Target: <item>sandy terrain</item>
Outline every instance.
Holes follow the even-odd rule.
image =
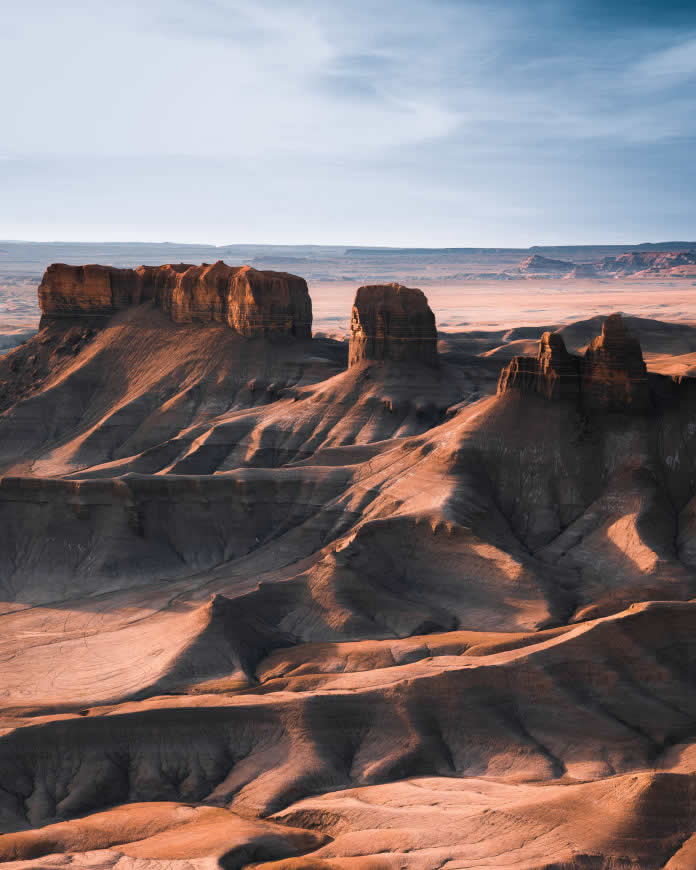
[[[696,296],[690,282],[520,280],[424,284],[440,330],[437,367],[412,359],[361,360],[348,368],[347,334],[356,283],[309,281],[315,315],[313,339],[244,338],[222,323],[176,323],[149,301],[100,318],[47,319],[40,332],[0,357],[0,862],[19,868],[392,870],[688,870],[696,865],[696,379]],[[536,359],[543,330],[558,329],[570,354],[582,355],[616,309],[643,347],[647,406],[599,411],[520,388],[496,393],[500,369],[518,354]],[[604,386],[622,382],[613,368]]]
[[[505,282],[479,279],[474,281],[444,282],[421,282],[417,285],[423,289],[436,316],[439,331],[506,330],[520,326],[558,325],[616,311],[621,311],[645,318],[682,322],[696,322],[696,282],[689,280],[654,281],[650,280],[632,281],[628,279],[593,281],[582,280],[532,279]],[[315,330],[344,334],[348,326],[350,307],[356,286],[354,282],[310,282],[315,315]]]

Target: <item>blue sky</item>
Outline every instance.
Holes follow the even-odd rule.
[[[614,242],[696,238],[696,2],[602,2],[598,0],[488,0],[346,0],[134,0],[45,2],[4,0],[0,38],[0,238],[458,246]]]

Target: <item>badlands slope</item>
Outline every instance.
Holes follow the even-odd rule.
[[[350,344],[311,336],[311,300],[301,278],[218,265],[132,269],[52,267],[41,282],[42,323],[37,335],[0,358],[0,861],[10,867],[188,870],[213,867],[335,870],[488,868],[492,870],[684,870],[696,866],[696,380],[674,375],[668,361],[696,351],[695,328],[620,315],[490,335],[453,334],[438,344],[434,317],[423,294],[396,284],[360,288],[352,311]]]

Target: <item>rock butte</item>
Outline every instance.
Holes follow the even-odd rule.
[[[311,301],[305,279],[287,273],[260,271],[248,266],[232,267],[219,261],[211,265],[172,264],[124,269],[100,265],[73,266],[57,263],[49,266],[39,287],[39,301],[44,318],[69,317],[91,315],[109,315],[133,305],[151,300],[177,324],[195,321],[225,323],[246,337],[287,335],[299,338],[311,338],[312,312]]]
[[[523,392],[533,392],[551,400],[557,400],[563,398],[573,399],[579,396],[579,360],[567,352],[563,338],[559,333],[543,332],[537,357],[516,356],[501,371],[497,393],[502,394],[512,389],[517,389]]]
[[[386,285],[361,286],[357,291],[353,306],[350,329],[349,366],[367,360],[417,361],[436,367],[438,362],[435,318],[422,291],[393,283]]]
[[[583,359],[568,353],[562,336],[558,333],[545,332],[542,336],[537,357],[516,357],[501,371],[497,393],[502,394],[514,389],[524,392],[533,392],[551,400],[567,399],[580,401],[584,409],[591,412],[644,412],[650,409],[651,399],[647,370],[643,357],[639,340],[629,332],[620,314],[616,312],[605,319],[601,335],[592,340]]]
[[[650,402],[647,373],[639,340],[627,330],[621,315],[617,313],[610,316],[605,320],[601,334],[590,343],[584,358],[582,392],[585,405],[592,410],[625,410],[644,411],[648,409]]]

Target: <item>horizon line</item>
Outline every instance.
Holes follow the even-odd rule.
[[[216,249],[254,247],[277,248],[337,248],[381,252],[421,251],[428,252],[440,252],[444,251],[459,252],[489,250],[524,251],[549,248],[638,248],[650,246],[675,245],[687,245],[696,247],[696,240],[677,239],[639,242],[601,242],[583,243],[569,242],[550,244],[535,243],[530,245],[473,245],[461,246],[445,245],[441,246],[421,245],[375,245],[332,243],[317,243],[233,242],[220,244],[201,242],[151,241],[132,240],[120,241],[105,239],[97,240],[71,239],[0,239],[0,244],[55,245],[116,245],[120,246],[139,245],[182,247],[196,247]]]

